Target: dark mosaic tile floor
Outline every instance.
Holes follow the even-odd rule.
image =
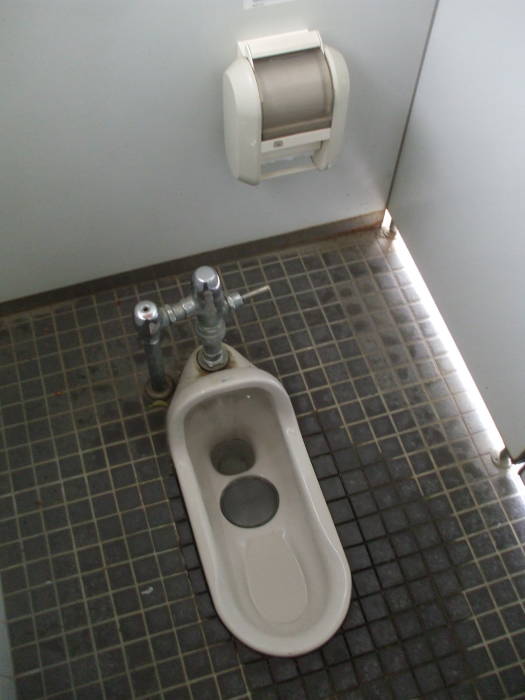
[[[265,658],[232,639],[214,612],[166,445],[163,408],[143,403],[144,360],[130,322],[131,310],[138,297],[173,303],[187,290],[187,275],[105,293],[2,321],[0,333],[1,467],[0,562],[19,698],[129,699],[302,698],[507,698],[524,696],[525,619],[524,490],[518,478],[491,467],[486,435],[430,321],[388,241],[370,233],[221,266],[229,289],[251,287],[270,281],[274,296],[238,311],[227,340],[258,365],[279,376],[292,397],[310,455],[352,567],[354,588],[350,611],[340,631],[323,648],[296,659]],[[164,346],[171,366],[179,366],[195,346],[190,324],[181,324]]]

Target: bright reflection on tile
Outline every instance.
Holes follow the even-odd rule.
[[[393,249],[403,264],[406,272],[426,309],[435,328],[441,339],[467,393],[485,428],[490,445],[497,454],[505,448],[504,443],[498,430],[454,340],[426,284],[422,277],[410,252],[400,233],[396,230],[396,235],[393,241]],[[389,230],[392,220],[391,214],[387,210],[383,223],[383,230]]]

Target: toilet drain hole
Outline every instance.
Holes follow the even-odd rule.
[[[234,438],[220,442],[211,450],[210,457],[212,463],[215,469],[221,474],[230,476],[240,474],[250,469],[255,464],[255,454],[253,449],[249,442],[238,438]]]
[[[273,484],[264,478],[256,476],[246,476],[234,480],[223,490],[220,501],[221,510],[225,518],[234,525],[246,528],[252,528],[262,526],[273,518],[279,507],[279,496],[277,490]]]

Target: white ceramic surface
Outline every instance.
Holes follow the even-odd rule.
[[[279,656],[297,656],[319,647],[336,632],[348,611],[351,589],[351,577],[347,561],[302,439],[290,399],[277,379],[252,365],[231,347],[231,367],[210,375],[199,369],[193,354],[186,365],[168,412],[167,425],[169,444],[212,598],[219,616],[232,633],[247,645],[263,653]],[[230,523],[221,512],[220,495],[232,480],[243,476],[260,476],[272,482],[279,494],[279,507],[272,519],[261,527],[243,528]],[[255,464],[241,475],[227,476],[218,472],[211,463],[210,452],[219,442],[238,437],[250,443],[255,453]]]

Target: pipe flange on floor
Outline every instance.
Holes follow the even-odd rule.
[[[494,453],[491,457],[492,463],[498,468],[504,470],[510,469],[514,463],[510,454],[506,447],[499,452]]]
[[[170,375],[166,374],[165,376],[166,384],[165,388],[159,391],[154,389],[153,388],[149,379],[145,385],[144,392],[147,397],[155,401],[160,400],[165,401],[171,398],[175,390],[175,381]]]

